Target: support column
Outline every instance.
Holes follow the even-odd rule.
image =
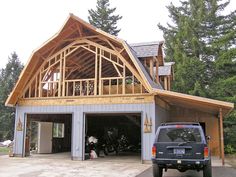
[[[226,164],[225,163],[224,148],[224,143],[223,128],[223,121],[222,108],[220,108],[219,112],[219,116],[220,122],[219,120],[220,126],[220,150],[222,162],[222,165]]]
[[[98,83],[97,85],[98,78],[98,48],[96,47],[95,62],[95,74],[94,89],[94,95],[98,95],[97,94]]]
[[[167,77],[168,76],[164,76],[164,89],[167,90],[168,90],[168,84],[167,81],[168,83]]]
[[[148,61],[150,61],[150,69],[149,67],[150,73],[152,80],[154,80],[154,76],[153,72],[154,74],[153,69],[154,65],[153,58],[152,58]]]
[[[104,81],[101,80],[102,74],[102,51],[103,50],[99,49],[99,95],[102,95],[102,82]]]
[[[155,72],[156,76],[156,82],[159,83],[160,82],[159,79],[159,73],[158,75],[159,69],[159,62],[157,58],[156,61],[156,74]]]

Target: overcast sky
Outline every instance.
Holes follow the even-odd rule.
[[[46,41],[60,29],[70,13],[72,13],[87,21],[88,9],[95,8],[96,4],[96,0],[7,0],[0,2],[0,20],[1,24],[0,29],[0,68],[4,67],[7,62],[8,58],[13,51],[17,53],[21,61],[25,64],[29,58],[33,50],[39,47],[42,43]],[[157,27],[157,23],[166,24],[168,20],[168,12],[165,6],[172,2],[177,4],[178,0],[144,0],[146,1],[138,0],[110,0],[111,7],[117,7],[116,13],[121,15],[124,17],[119,21],[118,26],[122,29],[118,36],[130,43],[163,40],[162,33]],[[229,10],[232,10],[236,8],[236,0],[232,0]]]

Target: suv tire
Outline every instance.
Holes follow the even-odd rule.
[[[153,177],[162,177],[163,175],[163,169],[156,164],[153,164]]]
[[[211,161],[209,161],[207,165],[203,168],[203,177],[212,177],[212,172]]]

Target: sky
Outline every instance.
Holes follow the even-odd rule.
[[[95,9],[96,5],[96,0],[8,0],[0,2],[0,20],[1,24],[0,29],[0,68],[3,68],[6,64],[9,56],[15,51],[18,55],[22,63],[25,64],[34,50],[36,49],[56,33],[57,33],[62,26],[69,15],[70,12],[86,21],[88,16],[88,9]],[[162,32],[158,29],[157,24],[160,23],[164,25],[169,21],[167,8],[166,7],[171,1],[175,4],[178,4],[178,0],[144,0],[146,1],[138,0],[110,0],[110,6],[118,8],[115,13],[124,16],[118,23],[118,26],[121,30],[118,37],[119,37],[125,40],[129,43],[142,42],[146,42],[163,40]],[[227,10],[233,10],[236,6],[236,0],[231,0],[230,6]]]

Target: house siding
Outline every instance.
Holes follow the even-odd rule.
[[[169,118],[169,111],[157,104],[155,106],[155,112],[156,116],[155,123],[156,126],[155,129],[156,127],[155,131],[157,130],[158,126],[162,123],[166,122]]]
[[[27,114],[64,114],[62,113],[72,114],[72,146],[71,153],[72,159],[83,160],[83,146],[84,142],[83,138],[84,130],[84,118],[86,113],[126,113],[124,112],[130,113],[134,112],[137,113],[141,113],[142,131],[142,160],[151,160],[151,150],[153,142],[155,135],[156,126],[155,125],[157,121],[156,118],[156,114],[159,113],[159,108],[156,112],[155,103],[147,103],[143,104],[119,104],[89,105],[67,106],[16,106],[16,114],[15,135],[14,154],[17,156],[23,156],[24,142],[25,125]],[[144,133],[144,128],[143,123],[146,116],[152,120],[152,128],[150,133]],[[19,118],[23,124],[23,131],[17,131],[16,129]],[[159,119],[162,116],[158,116]]]

